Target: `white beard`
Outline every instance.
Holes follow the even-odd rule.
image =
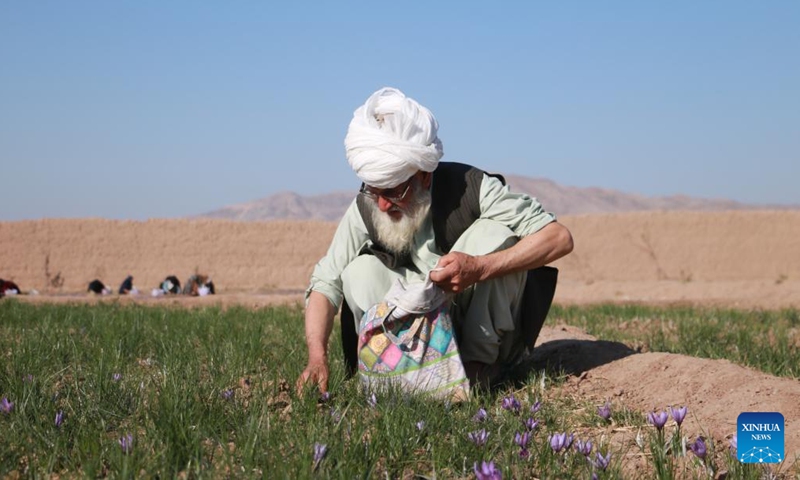
[[[368,202],[370,213],[377,237],[377,242],[384,246],[392,253],[399,256],[411,251],[414,241],[414,236],[419,230],[428,215],[431,204],[431,196],[430,191],[424,188],[415,189],[414,193],[415,197],[405,210],[393,205],[389,211],[399,211],[403,213],[400,219],[395,220],[386,212],[382,212],[378,207],[376,202]]]

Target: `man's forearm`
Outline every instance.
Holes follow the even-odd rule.
[[[490,254],[481,258],[481,269],[480,282],[515,272],[528,270],[548,264],[571,252],[573,248],[573,242],[572,237],[568,229],[559,223],[554,222],[549,224],[536,233],[522,238],[517,244],[508,249]]]
[[[333,324],[333,319],[336,313],[335,309],[326,296],[316,291],[312,291],[309,296],[305,314],[305,329],[306,341],[309,353],[309,360],[327,359],[328,343]]]

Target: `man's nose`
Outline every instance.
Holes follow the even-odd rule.
[[[383,212],[387,212],[393,205],[393,203],[387,200],[382,196],[378,195],[378,208]]]

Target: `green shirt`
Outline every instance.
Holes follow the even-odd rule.
[[[341,274],[350,262],[357,257],[363,246],[370,242],[366,227],[354,200],[348,208],[337,228],[327,253],[316,265],[313,271],[310,284],[306,292],[306,299],[312,290],[318,292],[326,296],[337,310],[343,301]],[[526,194],[512,192],[499,179],[484,174],[480,189],[480,218],[493,220],[507,227],[520,238],[536,232],[557,219],[554,214],[545,211],[539,202]],[[414,265],[420,272],[427,272],[434,268],[443,254],[435,244],[433,225],[430,214],[415,235],[411,258]]]

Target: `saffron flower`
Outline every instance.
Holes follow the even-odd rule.
[[[64,418],[64,416],[63,411],[59,410],[56,415],[54,423],[57,428],[60,428],[63,422]]]
[[[588,458],[591,454],[592,450],[592,443],[590,439],[585,442],[580,440],[576,440],[574,445],[574,449],[579,453],[583,455]]]
[[[112,375],[112,379],[116,382],[120,381],[121,379],[121,374],[119,373],[115,373]]]
[[[133,449],[133,444],[134,440],[132,434],[128,434],[121,437],[118,441],[121,449],[124,454],[128,454],[132,453]]]
[[[23,377],[23,382],[28,383],[33,382],[34,377],[30,374],[28,374]]]
[[[478,446],[481,446],[485,445],[489,435],[484,428],[480,430],[468,433],[468,439]]]
[[[679,427],[680,427],[688,411],[688,407],[684,406],[676,409],[670,406],[670,411],[673,418]]]
[[[328,448],[326,444],[315,443],[313,449],[313,456],[314,464],[316,465],[323,460],[327,453]]]
[[[539,422],[535,420],[531,417],[532,418],[528,418],[525,422],[525,425],[528,431],[532,431],[537,427]]]
[[[605,404],[597,408],[597,412],[599,416],[605,420],[609,420],[611,416],[611,406],[610,402],[606,401]]]
[[[526,431],[526,432],[522,433],[518,432],[516,433],[514,442],[522,449],[525,449],[530,440],[530,433]]]
[[[611,457],[611,452],[608,452],[607,456],[604,457],[600,452],[597,452],[595,460],[591,462],[597,470],[605,471],[609,465]]]
[[[563,450],[567,450],[572,444],[574,436],[570,434],[569,436],[566,432],[563,433],[556,433],[552,435],[548,438],[552,449],[557,453]]]
[[[541,408],[542,405],[538,398],[530,408],[530,413],[533,414],[537,413]]]
[[[647,414],[647,418],[648,422],[655,426],[660,432],[666,423],[669,417],[666,411],[662,411],[660,412],[651,412]]]
[[[477,480],[502,480],[502,474],[492,461],[488,462],[482,461],[480,467],[477,462],[474,465],[474,471]]]
[[[329,401],[331,397],[331,396],[329,392],[325,392],[320,395],[320,399],[318,400],[322,403],[325,403]]]
[[[0,401],[0,411],[1,411],[5,414],[9,414],[13,411],[14,405],[14,403],[9,401],[6,397],[3,397]]]
[[[696,456],[702,460],[706,460],[705,459],[707,452],[707,448],[703,437],[699,436],[692,444],[688,445],[688,447]]]
[[[231,389],[226,389],[220,393],[220,395],[223,399],[228,400],[232,399],[234,396],[234,391]]]
[[[416,423],[416,428],[419,430],[417,431],[421,431],[423,430],[425,426],[425,422],[424,421],[420,421]]]
[[[339,423],[341,421],[342,417],[341,413],[339,413],[334,407],[330,407],[330,414],[332,419],[335,423]]]
[[[738,449],[738,437],[735,433],[734,435],[729,441],[730,449],[732,456],[736,456]]]
[[[506,410],[512,411],[513,413],[518,414],[521,408],[520,402],[515,398],[513,394],[504,398],[502,402],[502,408]]]
[[[376,395],[373,393],[368,397],[367,402],[368,404],[371,408],[375,408],[376,407],[378,402],[377,399]]]
[[[487,412],[482,406],[478,411],[473,417],[474,422],[481,422],[487,419]]]

